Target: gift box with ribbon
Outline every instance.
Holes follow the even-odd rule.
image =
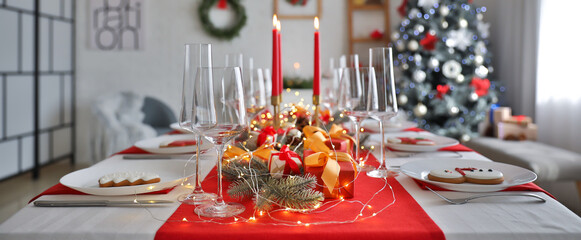
[[[343,152],[332,151],[326,152],[315,152],[311,150],[306,150],[304,153],[304,168],[305,174],[310,174],[316,177],[317,183],[316,190],[323,192],[325,198],[352,198],[354,195],[354,180],[357,175],[357,169],[356,164],[350,154]]]
[[[333,124],[328,134],[322,129],[318,127],[311,126],[307,126],[303,129],[303,133],[305,137],[304,144],[304,148],[305,150],[309,149],[315,152],[328,152],[331,150],[345,152],[351,155],[353,154],[353,148],[355,140],[349,135],[346,132],[343,128],[337,125]]]
[[[272,152],[270,155],[270,159],[268,163],[269,170],[271,177],[276,178],[282,178],[282,177],[294,174],[301,174],[301,168],[303,164],[301,159],[299,155],[295,152],[291,151],[287,145],[283,145],[280,152]]]
[[[496,133],[497,138],[505,140],[518,140],[516,141],[530,140],[534,141],[537,140],[537,127],[535,124],[531,123],[524,125],[520,123],[499,122],[496,128],[497,132]]]

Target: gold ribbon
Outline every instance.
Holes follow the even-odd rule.
[[[329,152],[330,150],[328,146],[326,146],[325,141],[330,138],[333,139],[348,140],[352,142],[351,146],[355,146],[355,140],[350,135],[346,134],[343,128],[337,125],[333,124],[328,134],[322,129],[318,127],[312,126],[306,126],[303,128],[303,132],[306,138],[304,142],[305,148],[310,149],[316,152]]]
[[[324,183],[328,190],[332,193],[334,188],[338,181],[339,175],[341,169],[338,162],[351,162],[353,166],[355,177],[357,174],[357,166],[351,155],[347,153],[343,152],[337,152],[331,151],[329,152],[317,152],[306,157],[304,161],[305,166],[314,167],[324,167],[321,177]]]
[[[249,152],[245,150],[235,146],[231,146],[225,151],[223,159],[229,159],[239,157],[243,159],[248,160],[250,159],[250,154],[252,153],[252,155],[256,156],[266,161],[269,160],[271,152],[274,148],[273,149],[272,144],[264,144],[255,150],[254,152]]]

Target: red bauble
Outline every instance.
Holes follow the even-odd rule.
[[[442,99],[445,94],[447,94],[450,88],[450,86],[446,85],[438,85],[437,88],[438,94],[436,96],[437,98]]]
[[[488,91],[490,87],[490,82],[488,79],[484,79],[476,78],[477,77],[473,78],[470,84],[475,89],[475,93],[480,97],[487,95]]]

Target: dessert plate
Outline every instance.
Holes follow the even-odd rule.
[[[60,179],[60,183],[66,186],[84,193],[95,195],[104,195],[108,196],[123,195],[131,195],[159,191],[165,189],[170,188],[182,183],[183,179],[192,176],[194,172],[193,168],[194,164],[186,164],[186,161],[150,160],[133,160],[131,161],[117,161],[114,165],[108,164],[97,164],[91,167],[83,169],[67,174]],[[131,186],[100,188],[98,182],[102,176],[116,172],[145,172],[154,173],[160,176],[160,182],[151,184]],[[185,174],[191,174],[186,176]]]
[[[387,121],[384,121],[384,130],[386,133],[389,132],[399,132],[409,128],[412,128],[417,127],[417,123],[410,121],[403,120],[391,121],[391,119]],[[361,124],[361,127],[365,129],[366,132],[376,133],[380,133],[379,124],[377,120],[368,119],[364,119]]]
[[[183,140],[192,140],[196,139],[196,135],[192,134],[176,134],[174,135],[164,135],[154,138],[146,139],[135,143],[135,146],[146,151],[151,153],[162,154],[177,154],[194,153],[196,150],[196,145],[173,147],[161,147],[162,144],[166,144],[171,142]],[[202,152],[206,151],[214,146],[207,139],[202,139],[202,143],[200,146]]]
[[[537,179],[537,177],[535,173],[527,169],[512,165],[489,161],[461,159],[425,159],[406,163],[401,166],[401,172],[415,179],[429,183],[449,190],[467,192],[492,192],[504,190],[509,187],[529,183]],[[467,183],[462,183],[458,184],[441,182],[429,180],[427,176],[432,169],[443,169],[470,168],[494,169],[503,173],[504,177],[504,182],[497,184],[491,185]]]

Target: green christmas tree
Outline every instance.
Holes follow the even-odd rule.
[[[491,54],[488,50],[489,23],[483,22],[483,15],[486,11],[486,7],[476,6],[467,0],[404,0],[398,11],[403,18],[400,25],[393,31],[391,45],[395,48],[394,59],[394,67],[398,76],[396,90],[399,105],[411,119],[417,122],[420,127],[440,135],[450,136],[466,142],[478,134],[478,124],[484,120],[488,109],[499,100],[499,93],[505,89],[489,79],[489,75],[494,71],[491,65]]]

